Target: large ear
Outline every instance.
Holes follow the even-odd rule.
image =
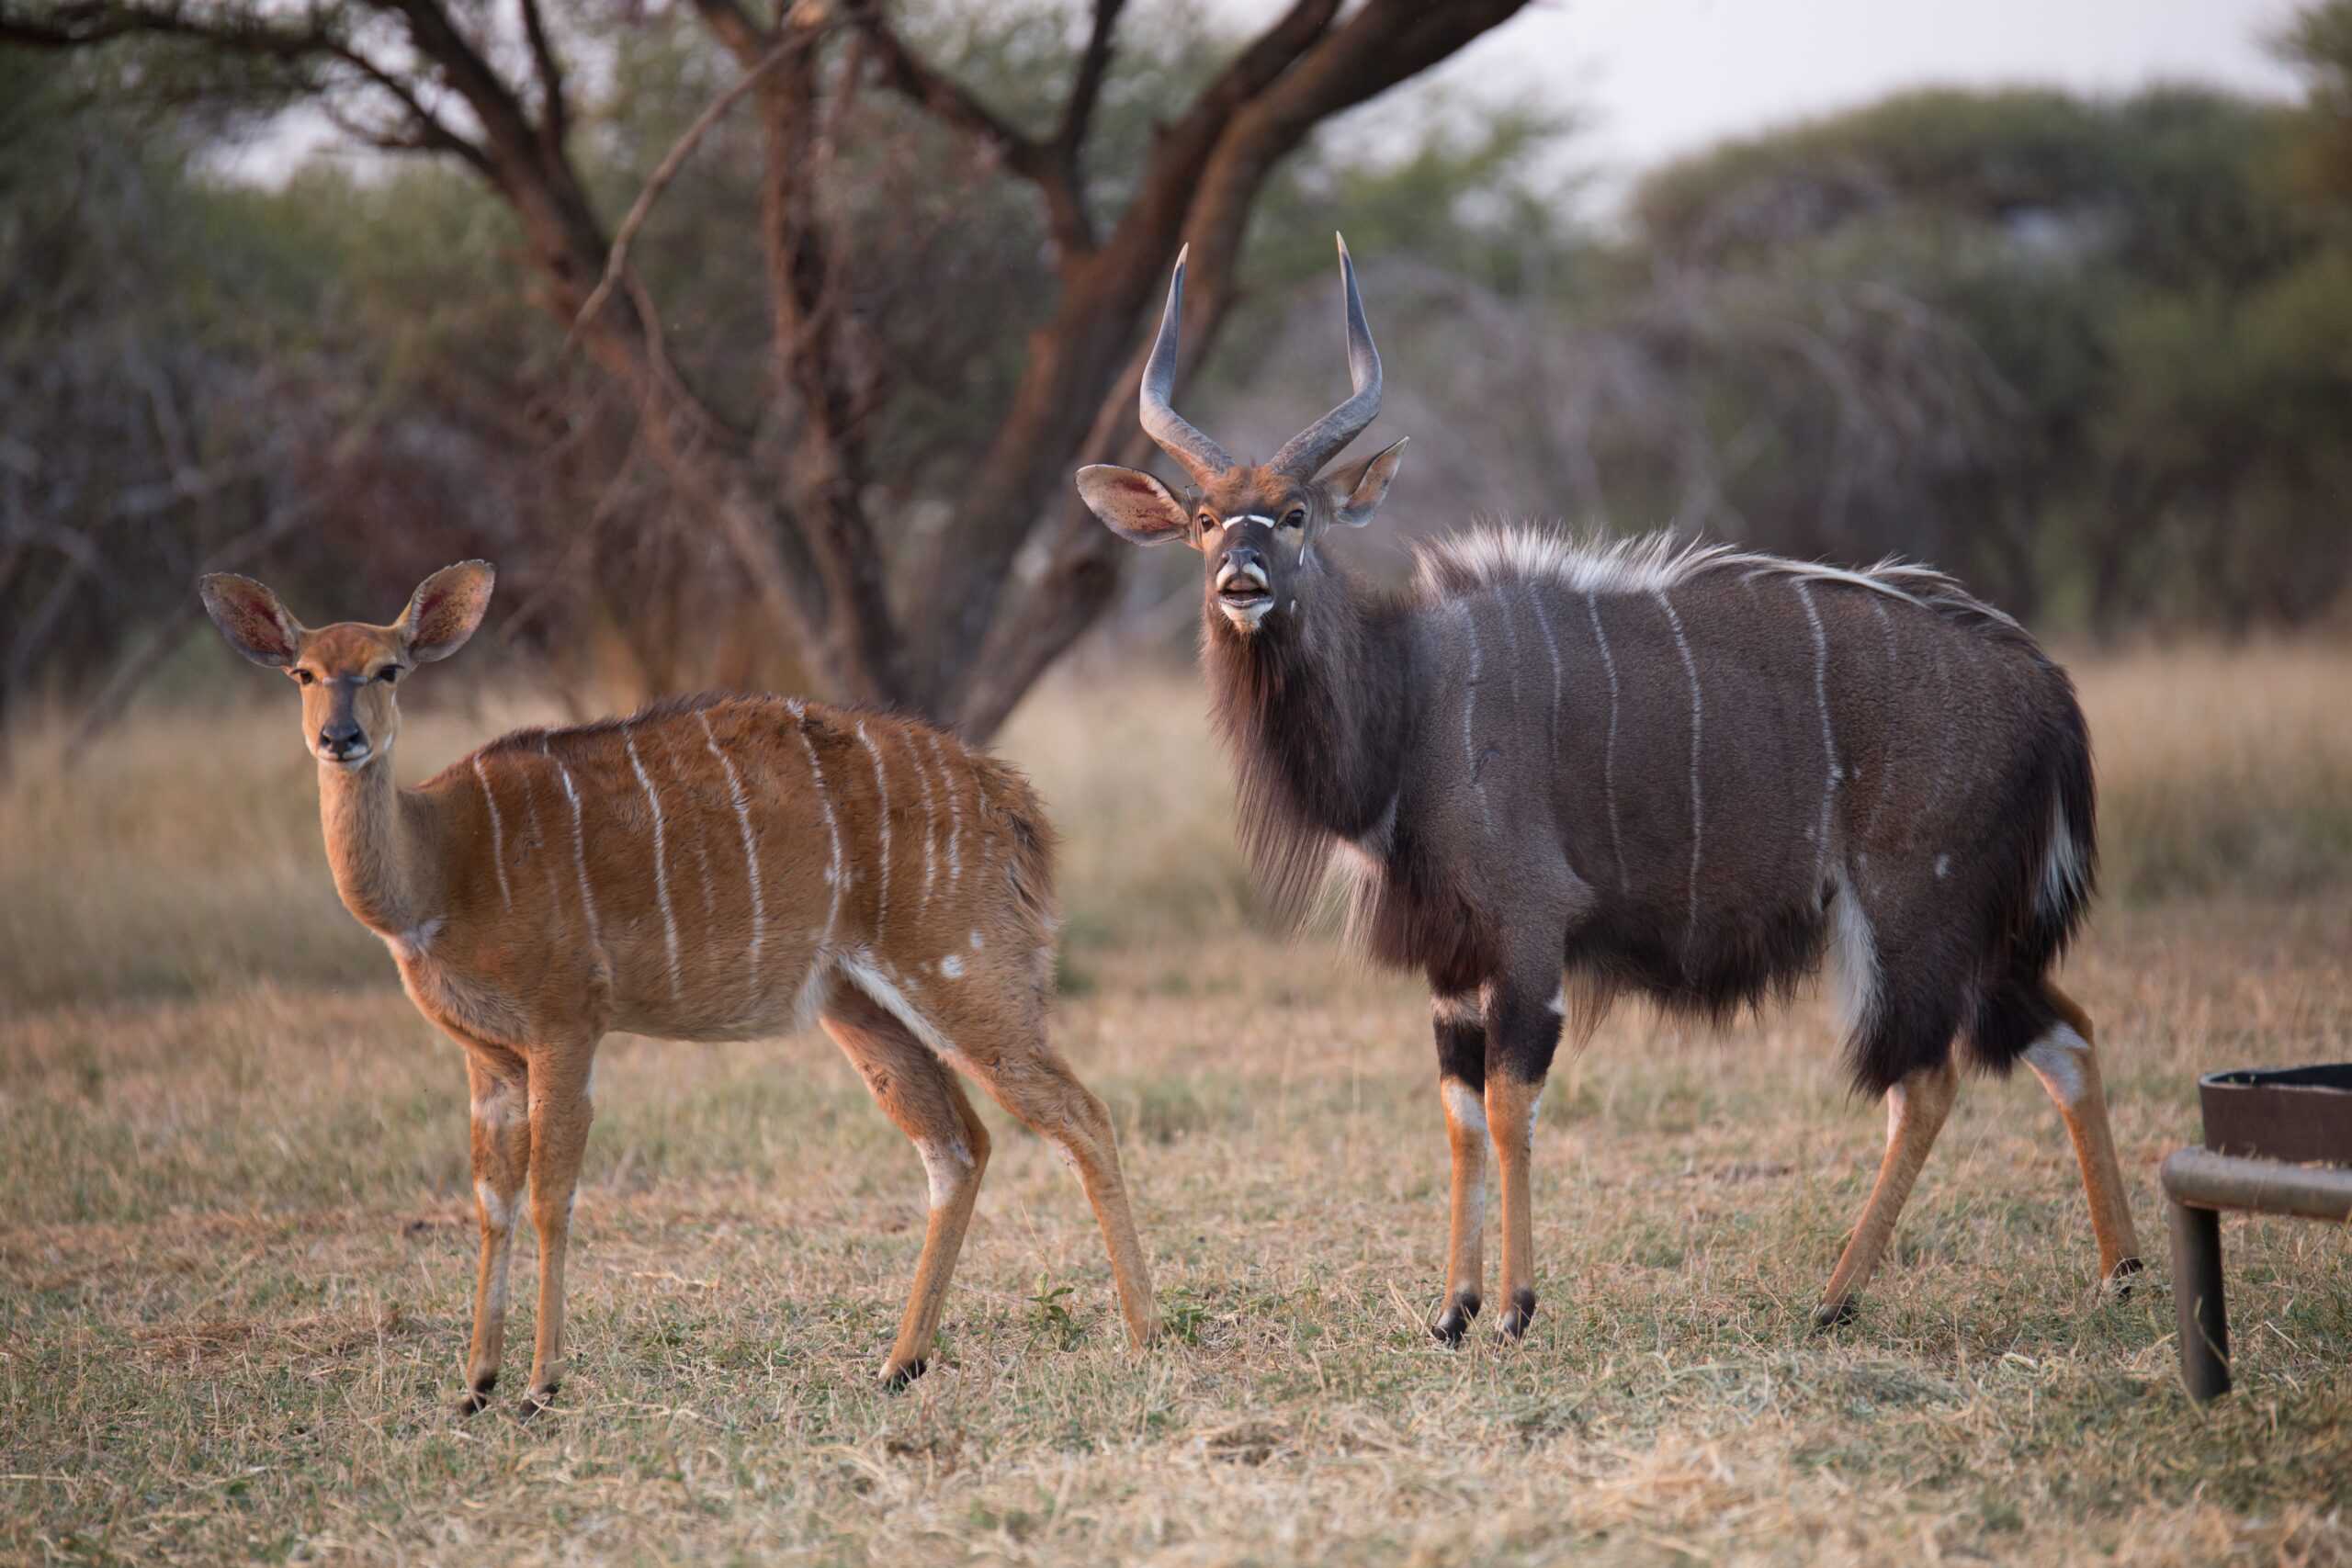
[[[281,669],[292,664],[298,656],[303,629],[269,588],[258,581],[236,574],[214,573],[199,579],[199,592],[206,610],[231,646],[253,662]]]
[[[393,629],[403,635],[410,656],[419,662],[435,661],[456,652],[475,633],[486,612],[496,579],[493,566],[481,560],[470,560],[441,569],[420,584]]]
[[[1082,497],[1096,516],[1119,536],[1136,545],[1154,546],[1186,538],[1191,529],[1187,510],[1161,482],[1148,473],[1113,465],[1091,465],[1079,468],[1075,480]]]
[[[1350,526],[1362,527],[1372,521],[1381,504],[1401,462],[1402,452],[1409,438],[1402,438],[1367,459],[1331,471],[1322,481],[1333,501],[1337,521]]]

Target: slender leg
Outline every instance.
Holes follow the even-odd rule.
[[[989,1154],[989,1137],[962,1088],[942,1064],[901,1023],[858,993],[845,990],[830,1003],[822,1025],[858,1068],[878,1105],[914,1144],[922,1159],[929,1184],[930,1212],[922,1249],[898,1336],[882,1372],[884,1385],[895,1391],[923,1373],[937,1333],[945,1293],[963,1244]]]
[[[1450,1345],[1457,1345],[1482,1305],[1483,1243],[1488,1126],[1484,1102],[1486,1074],[1486,1029],[1474,996],[1433,997],[1432,1015],[1438,1057],[1440,1095],[1445,1116],[1451,1157],[1451,1182],[1444,1303],[1431,1329],[1436,1337]]]
[[[532,1416],[553,1401],[564,1370],[565,1258],[577,1179],[594,1112],[587,1087],[594,1045],[553,1047],[534,1054],[528,1065],[531,1206],[539,1245],[539,1280],[533,1371],[523,1415]]]
[[[2077,1156],[2100,1259],[2101,1280],[2120,1293],[2128,1289],[2129,1277],[2142,1269],[2128,1199],[2112,1137],[2091,1021],[2071,999],[2045,980],[2045,996],[2065,1021],[2034,1043],[2022,1055],[2060,1110]]]
[[[2174,1285],[2182,1376],[2191,1397],[2201,1404],[2227,1393],[2232,1385],[2218,1212],[2211,1209],[2192,1207],[2175,1201],[2170,1204]]]
[[[491,1046],[468,1044],[467,1062],[471,1100],[471,1161],[479,1214],[481,1244],[463,1413],[473,1414],[484,1407],[499,1373],[503,1355],[512,1239],[529,1162],[530,1142],[525,1067],[521,1059]]]
[[[1532,1134],[1538,1106],[1562,1029],[1563,1001],[1556,968],[1546,976],[1543,989],[1532,994],[1522,982],[1507,977],[1488,986],[1487,1009],[1487,1049],[1484,1107],[1499,1172],[1502,1223],[1501,1284],[1510,1303],[1498,1326],[1498,1337],[1516,1338],[1524,1335],[1535,1310],[1530,1169]]]
[[[1834,1270],[1814,1320],[1824,1327],[1849,1320],[1856,1302],[1880,1261],[1902,1208],[1957,1095],[1957,1069],[1948,1058],[1941,1066],[1913,1071],[1887,1091],[1888,1135],[1880,1170],[1860,1221]]]

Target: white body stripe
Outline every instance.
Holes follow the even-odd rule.
[[[1554,763],[1557,762],[1560,706],[1563,697],[1563,666],[1555,637],[1542,601],[1542,594],[1530,585],[1525,592],[1545,642],[1553,678],[1552,702],[1547,733]]]
[[[705,732],[707,749],[720,766],[739,823],[745,859],[752,919],[752,931],[747,959],[747,984],[752,998],[759,995],[758,973],[764,936],[764,912],[762,882],[757,846],[746,795],[732,762],[718,741],[706,709],[696,712]]]
[[[1463,714],[1463,738],[1469,779],[1476,795],[1482,819],[1488,830],[1492,829],[1491,815],[1485,788],[1477,777],[1477,755],[1474,732],[1477,689],[1482,677],[1483,653],[1475,626],[1475,616],[1465,604],[1463,615],[1463,623],[1469,648],[1470,664],[1465,689]]]
[[[673,1000],[680,997],[680,951],[677,927],[669,890],[666,860],[665,818],[657,790],[644,767],[636,744],[633,728],[624,727],[625,748],[632,768],[648,802],[651,816],[656,894],[663,919],[668,985]]]
[[[951,821],[951,829],[947,846],[950,886],[956,886],[960,881],[960,841],[963,821],[960,797],[954,774],[948,764],[944,747],[936,732],[926,732],[926,738],[940,769],[944,787],[947,796]]]
[[[1876,761],[1878,775],[1870,807],[1858,836],[1867,844],[1874,839],[1874,831],[1887,799],[1895,770],[1897,738],[1892,726],[1887,726],[1883,753]],[[1891,615],[1883,599],[1873,597],[1870,602],[1880,622],[1885,644],[1887,662],[1885,687],[1891,697],[1899,662],[1899,655]]]
[[[1679,614],[1674,609],[1662,587],[1652,594],[1668,617],[1690,686],[1691,700],[1691,738],[1690,763],[1692,843],[1685,949],[1695,942],[1700,873],[1703,843],[1703,816],[1701,779],[1701,748],[1702,737],[1703,706],[1698,671]]]
[[[916,771],[923,802],[924,822],[923,871],[920,906],[927,911],[933,894],[936,869],[936,837],[937,813],[933,800],[928,769],[923,760],[922,747],[910,745],[909,750]]]
[[[1584,596],[1607,680],[1609,695],[1609,718],[1604,748],[1604,791],[1612,848],[1619,874],[1621,893],[1630,889],[1622,840],[1615,781],[1615,754],[1618,736],[1620,687],[1617,669],[1599,615],[1595,591],[1586,590]]]
[[[487,810],[492,842],[493,864],[503,909],[512,912],[511,888],[504,864],[503,822],[495,798],[480,757],[471,758],[471,768],[481,788]]]
[[[585,858],[582,807],[568,767],[548,751],[548,756],[558,771],[560,784],[570,807],[572,822],[576,868],[584,919],[591,946],[601,952],[602,945],[597,913]]]
[[[1811,631],[1815,651],[1815,688],[1825,754],[1826,778],[1816,840],[1816,853],[1811,894],[1819,897],[1829,847],[1836,793],[1843,774],[1836,747],[1826,690],[1827,651],[1825,628],[1805,582],[1800,579],[1792,584],[1804,611]]]
[[[878,845],[880,863],[877,878],[877,898],[874,934],[878,941],[882,936],[887,921],[891,861],[891,829],[888,786],[881,752],[868,735],[862,720],[855,728],[856,738],[867,752],[872,762],[877,794]]]
[[[1864,1030],[1875,1017],[1881,988],[1881,974],[1873,929],[1860,891],[1849,874],[1831,901],[1830,919],[1837,1012],[1843,1028],[1851,1035]]]
[[[820,948],[831,942],[836,928],[845,878],[842,839],[836,814],[831,804],[820,761],[802,723],[804,712],[797,701],[789,705],[796,719],[796,729],[810,767],[812,782],[821,807],[829,841],[829,862],[825,878],[831,890],[825,929],[820,940]]]

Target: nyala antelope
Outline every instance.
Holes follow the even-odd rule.
[[[505,735],[413,790],[394,784],[398,685],[416,666],[454,654],[480,625],[492,591],[492,568],[468,561],[428,577],[394,624],[302,627],[262,583],[226,574],[202,580],[203,603],[232,648],[300,683],[304,742],[316,757],[325,847],[344,905],[389,945],[414,1006],[464,1049],[471,1099],[471,1158],[481,1235],[464,1408],[481,1409],[501,1369],[510,1243],[526,1180],[540,1249],[536,1341],[526,1415],[552,1399],[564,1366],[564,1262],[578,1172],[593,1114],[594,1055],[608,1030],[700,1041],[768,1036],[820,1021],[919,1152],[928,1178],[930,1217],[912,1290],[882,1376],[894,1388],[922,1373],[989,1153],[989,1139],[950,1065],[1058,1147],[1075,1168],[1102,1229],[1128,1331],[1138,1347],[1154,1335],[1155,1305],[1106,1111],[1047,1043],[1045,1023],[1055,954],[1050,833],[1035,794],[1016,772],[922,724],[771,696],[704,696],[660,704],[627,719]]]
[[[1500,1166],[1505,1335],[1522,1335],[1536,1305],[1527,1168],[1537,1103],[1568,1015],[1587,1032],[1612,994],[1638,990],[1672,1009],[1721,1016],[1787,987],[1834,953],[1852,1080],[1886,1100],[1889,1134],[1874,1188],[1815,1314],[1825,1325],[1850,1316],[1956,1093],[1955,1043],[1993,1074],[2023,1059],[2054,1099],[2075,1145],[2105,1278],[2119,1283],[2139,1265],[2088,1020],[2048,975],[2086,910],[2093,872],[2093,785],[2086,730],[2068,679],[2017,625],[1934,571],[1889,564],[1860,572],[1656,538],[1596,547],[1531,530],[1479,529],[1421,549],[1409,588],[1379,592],[1351,577],[1326,545],[1334,527],[1368,525],[1396,472],[1405,443],[1325,472],[1378,412],[1382,372],[1343,242],[1340,265],[1352,395],[1262,463],[1238,461],[1170,407],[1184,274],[1181,256],[1141,387],[1142,425],[1191,479],[1181,492],[1135,469],[1089,466],[1076,482],[1100,520],[1141,546],[1182,540],[1205,557],[1203,661],[1216,716],[1238,769],[1240,840],[1279,908],[1297,912],[1330,863],[1349,878],[1351,926],[1374,960],[1427,973],[1453,1170],[1445,1294],[1432,1329],[1455,1343],[1480,1307],[1487,1142]]]

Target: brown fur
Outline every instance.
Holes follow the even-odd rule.
[[[684,1040],[777,1034],[820,1020],[925,1158],[934,1204],[913,1292],[883,1377],[894,1385],[921,1373],[988,1153],[988,1139],[946,1064],[973,1076],[1012,1113],[1069,1153],[1098,1215],[1133,1341],[1150,1340],[1157,1318],[1107,1114],[1053,1050],[1046,1033],[1057,921],[1049,831],[1035,792],[1015,771],[919,722],[780,698],[708,695],[658,704],[629,718],[502,737],[413,790],[394,784],[395,686],[376,677],[454,650],[487,607],[489,568],[472,562],[430,579],[400,623],[302,629],[257,582],[208,578],[207,606],[240,651],[304,680],[304,729],[319,754],[322,827],[337,888],[352,914],[388,942],[416,1008],[466,1049],[473,1108],[472,1154],[482,1231],[467,1404],[478,1409],[499,1373],[511,1233],[526,1177],[540,1245],[539,1312],[529,1400],[551,1398],[563,1367],[563,1269],[573,1191],[592,1116],[591,1073],[597,1043],[614,1029]],[[329,739],[355,724],[358,761],[341,763]]]

